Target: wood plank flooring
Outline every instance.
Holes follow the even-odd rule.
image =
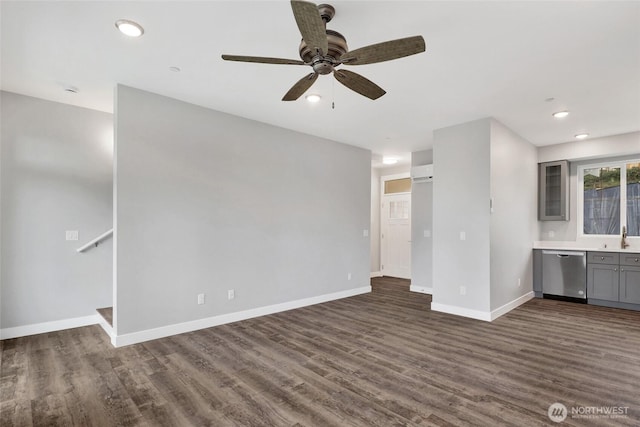
[[[113,327],[113,307],[106,307],[104,308],[100,308],[96,309],[100,316],[102,316],[107,323],[112,327]]]
[[[388,278],[373,279],[373,293],[121,348],[112,348],[105,333],[98,325],[1,341],[0,394],[0,426],[435,426],[640,425],[640,312],[535,299],[491,323],[467,319],[430,311],[430,296],[408,292],[408,281]],[[560,424],[552,423],[546,414],[550,404],[558,401],[569,407],[628,406],[627,418],[568,419]]]

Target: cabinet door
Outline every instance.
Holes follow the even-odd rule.
[[[541,163],[539,166],[539,220],[543,221],[548,220],[569,220],[569,211],[568,207],[569,193],[569,182],[568,177],[569,169],[569,165],[567,161],[558,161],[556,162]]]
[[[620,271],[620,301],[629,303],[640,304],[640,267],[625,266],[621,266]]]
[[[593,264],[589,264],[587,270],[587,297],[590,299],[595,299],[611,301],[619,301],[619,269],[617,265]]]

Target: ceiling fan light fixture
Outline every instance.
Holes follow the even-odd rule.
[[[139,24],[135,22],[130,20],[120,19],[115,22],[115,25],[118,30],[125,35],[131,37],[139,37],[143,35],[144,31],[143,27]]]
[[[580,140],[585,139],[589,137],[589,134],[587,133],[579,133],[574,136],[575,138]]]
[[[554,118],[560,119],[563,118],[567,117],[569,115],[569,111],[563,110],[565,111],[560,111],[552,114]]]
[[[397,163],[398,161],[398,159],[394,157],[383,157],[382,163],[386,165],[392,165]]]
[[[310,94],[305,97],[305,98],[308,102],[312,103],[316,103],[320,101],[321,100],[321,96],[317,94]]]

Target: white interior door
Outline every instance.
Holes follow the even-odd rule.
[[[411,279],[411,220],[410,216],[411,208],[411,193],[400,193],[398,194],[390,194],[384,195],[382,199],[381,220],[382,274],[388,276]]]

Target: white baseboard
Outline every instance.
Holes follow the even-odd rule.
[[[411,284],[413,285],[410,285],[410,291],[413,292],[428,294],[432,295],[433,291],[434,290],[430,287],[415,285]]]
[[[375,271],[377,272],[371,272],[370,275],[371,278],[378,277],[382,277],[383,275],[384,274],[380,271]]]
[[[466,317],[479,320],[487,321],[491,321],[491,313],[477,310],[469,309],[462,307],[432,302],[431,306],[431,310],[434,311]]]
[[[490,312],[486,311],[474,310],[461,307],[432,302],[431,306],[431,310],[475,319],[490,322],[505,314],[535,297],[533,292],[528,292],[527,294],[523,295],[508,303]]]
[[[114,336],[115,337],[116,336],[113,327],[109,324],[108,324],[106,320],[100,316],[100,319],[99,324],[101,327],[107,334],[110,338],[113,345]]]
[[[41,323],[15,327],[0,329],[0,340],[8,339],[57,331],[97,324],[98,324],[101,318],[98,314],[87,316]]]
[[[239,321],[280,312],[353,296],[371,292],[371,285],[362,287],[283,303],[232,313],[207,318],[136,332],[120,335],[112,336],[112,344],[116,347],[121,347],[160,338]]]
[[[492,321],[512,310],[534,298],[534,293],[535,292],[531,291],[500,307],[496,309],[491,311],[491,321]]]

